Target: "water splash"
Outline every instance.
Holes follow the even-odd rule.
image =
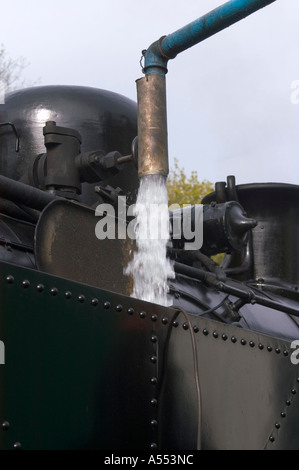
[[[148,175],[141,178],[135,209],[136,225],[135,229],[136,235],[136,243],[137,249],[132,260],[124,270],[125,274],[133,276],[133,291],[131,296],[136,298],[165,306],[171,305],[168,299],[168,280],[175,277],[174,269],[171,262],[167,257],[167,245],[169,238],[169,223],[168,200],[166,184],[166,178],[160,175]]]

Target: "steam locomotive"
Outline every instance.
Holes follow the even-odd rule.
[[[200,249],[188,251],[185,238],[171,237],[167,251],[177,274],[169,281],[169,307],[131,297],[132,279],[123,273],[136,248],[133,240],[121,238],[99,240],[95,235],[95,225],[99,217],[95,208],[104,202],[117,206],[118,196],[124,196],[128,205],[136,201],[140,175],[145,169],[139,108],[135,102],[112,91],[80,86],[38,86],[8,93],[0,110],[0,339],[3,346],[0,370],[0,449],[45,449],[160,450],[299,449],[299,414],[298,401],[299,285],[298,254],[299,186],[279,183],[237,185],[233,174],[215,185],[215,191],[202,199],[203,244]],[[214,262],[213,254],[225,253],[221,265]],[[178,213],[169,212],[170,227]],[[197,216],[193,207],[193,225]]]

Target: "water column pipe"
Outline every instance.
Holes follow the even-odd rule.
[[[248,16],[258,10],[272,3],[277,0],[231,0],[173,33],[162,37],[151,45],[148,49],[143,51],[144,61],[143,71],[146,77],[136,80],[137,88],[138,116],[138,173],[139,177],[147,175],[159,174],[167,177],[169,172],[168,153],[166,98],[166,85],[165,76],[168,70],[167,68],[168,60],[175,58],[179,53],[202,41]]]

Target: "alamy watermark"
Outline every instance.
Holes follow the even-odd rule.
[[[0,80],[0,104],[4,104],[5,102],[5,86],[4,82]]]
[[[299,340],[294,340],[291,344],[291,349],[295,349],[294,350],[291,355],[290,359],[292,364],[294,365],[298,365],[299,363]]]
[[[202,247],[203,239],[203,205],[199,204],[194,205],[184,204],[182,208],[177,204],[167,206],[167,204],[150,204],[146,206],[139,203],[126,206],[126,196],[118,196],[117,211],[113,205],[104,203],[97,206],[95,213],[96,216],[101,216],[101,219],[96,223],[95,232],[96,237],[100,240],[106,239],[126,239],[127,237],[134,241],[138,237],[139,240],[153,240],[162,239],[183,240],[185,250],[197,250]]]
[[[1,365],[5,364],[5,346],[3,341],[0,341],[0,365],[3,364]]]
[[[299,80],[294,80],[291,84],[291,89],[294,91],[292,91],[290,99],[292,104],[297,105],[299,104]]]

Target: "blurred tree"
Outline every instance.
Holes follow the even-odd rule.
[[[177,159],[174,159],[174,168],[170,171],[167,182],[167,186],[169,205],[176,203],[180,205],[187,204],[200,204],[203,197],[214,190],[214,187],[212,183],[206,180],[199,183],[197,171],[192,171],[190,176],[186,175],[184,168],[180,168]]]
[[[22,78],[22,74],[24,70],[29,64],[22,55],[16,59],[12,59],[8,56],[5,48],[2,43],[0,46],[0,80],[3,84],[6,92],[11,91],[18,88],[22,88],[29,85],[26,80]],[[31,85],[37,84],[35,83],[29,84]]]

